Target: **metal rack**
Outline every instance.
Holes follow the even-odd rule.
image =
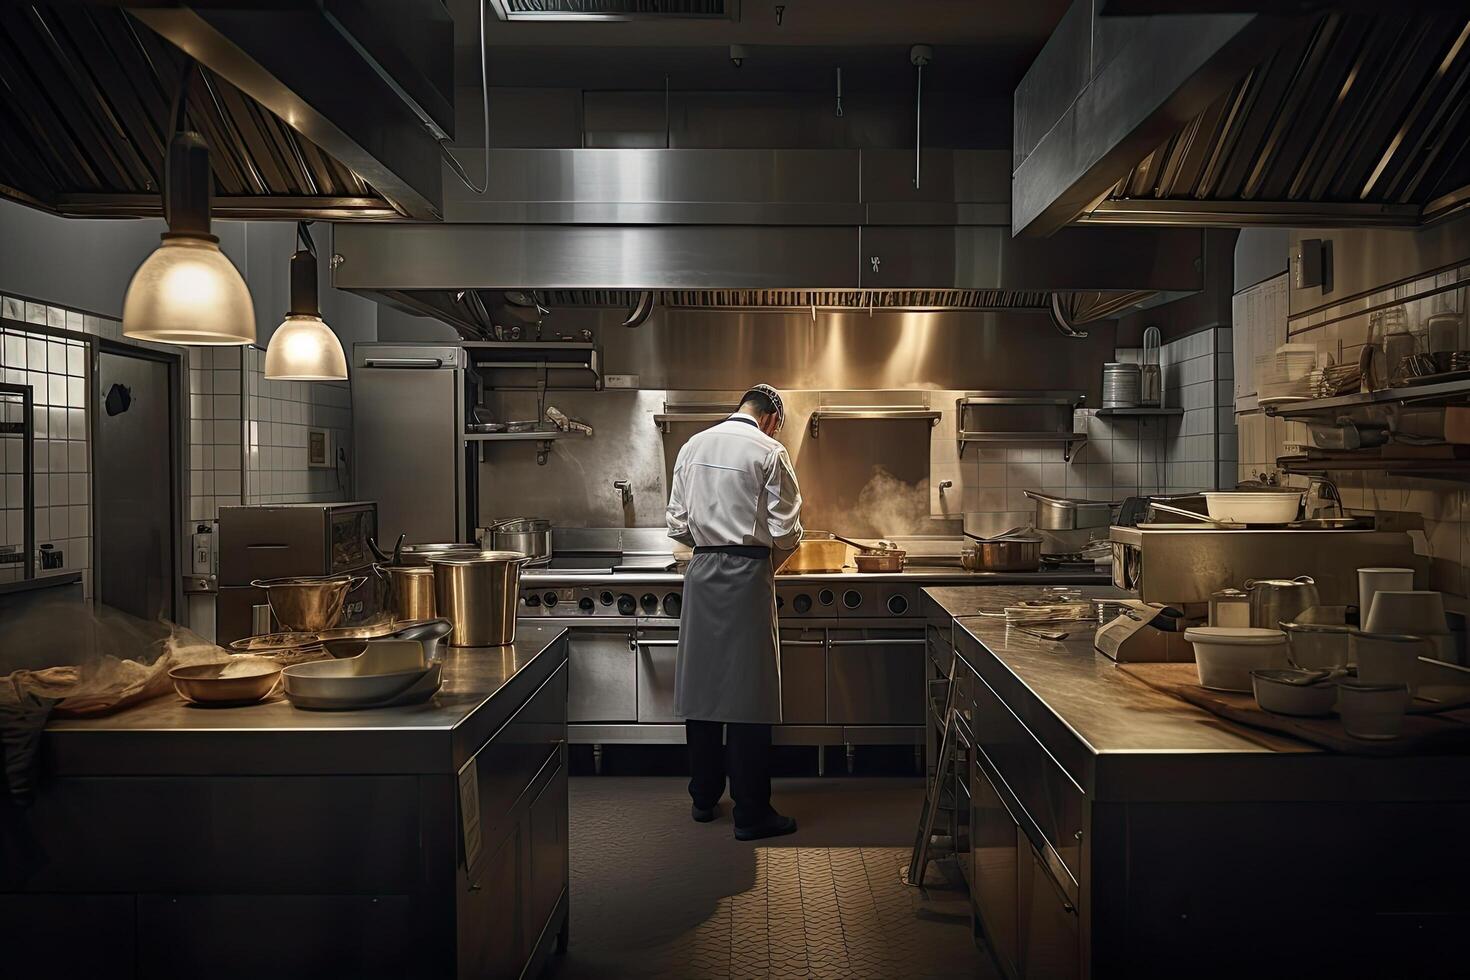
[[[576,430],[557,430],[538,430],[518,432],[467,433],[463,436],[467,442],[481,442],[481,459],[486,462],[486,450],[489,443],[500,442],[537,442],[536,456],[538,465],[546,465],[552,442],[568,438],[586,438],[587,433]]]
[[[1072,431],[1072,418],[1074,410],[1085,402],[1085,393],[1078,391],[1034,391],[996,390],[978,392],[959,398],[956,403],[959,426],[957,434],[958,453],[962,458],[966,444],[1022,444],[1053,443],[1062,445],[1063,461],[1070,461],[1075,450],[1087,442],[1087,434]],[[1000,419],[1023,424],[1036,423],[1036,428],[1020,429],[999,425],[995,428],[966,428],[965,423],[975,409],[993,409]]]
[[[822,420],[833,421],[872,420],[927,420],[932,428],[943,415],[939,411],[920,405],[899,405],[895,406],[822,406],[812,412],[807,426],[813,439],[818,437]]]
[[[592,342],[569,341],[467,341],[462,344],[472,365],[484,378],[488,386],[498,390],[536,390],[557,389],[602,390],[601,349]]]
[[[1325,398],[1311,399],[1264,407],[1265,415],[1285,418],[1310,417],[1326,413],[1338,413],[1360,407],[1416,404],[1421,405],[1450,404],[1470,399],[1470,377],[1455,380],[1400,386]]]

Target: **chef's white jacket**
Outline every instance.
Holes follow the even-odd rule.
[[[794,469],[783,444],[761,432],[750,416],[739,413],[691,438],[679,452],[673,473],[666,516],[670,538],[692,546],[746,545],[785,550],[794,548],[802,536],[800,513],[802,501]]]

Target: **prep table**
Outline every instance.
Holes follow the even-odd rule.
[[[0,922],[5,922],[7,963],[17,976],[53,975],[61,962],[69,975],[173,977],[437,977],[534,974],[553,945],[567,942],[566,630],[521,623],[512,646],[448,649],[441,692],[426,704],[351,712],[310,712],[283,701],[237,708],[195,708],[170,695],[103,718],[53,720],[42,741],[42,785],[30,810],[5,810],[0,865]]]
[[[953,664],[958,738],[953,780],[953,832],[960,870],[970,885],[975,924],[1008,975],[1075,977],[1170,975],[1409,975],[1457,950],[1470,920],[1470,900],[1463,890],[1470,858],[1458,844],[1470,815],[1470,756],[1412,756],[1390,759],[1330,754],[1298,741],[1231,724],[1129,677],[1092,648],[1092,630],[1076,628],[1065,641],[1038,640],[977,612],[1041,595],[1038,589],[935,587],[924,590],[930,678],[947,680]],[[931,684],[931,724],[943,708],[945,684]],[[1116,589],[1088,587],[1087,596],[1119,595]]]

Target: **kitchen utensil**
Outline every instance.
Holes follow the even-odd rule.
[[[518,552],[527,556],[527,565],[543,565],[552,559],[552,522],[546,519],[538,518],[517,517],[495,522],[485,529],[490,539],[481,538],[481,546],[488,550]]]
[[[321,645],[321,631],[290,631],[264,634],[240,638],[229,643],[229,649],[236,652],[263,655],[292,651]]]
[[[386,554],[382,551],[374,537],[370,536],[366,539],[367,544],[379,565],[385,566],[396,566],[402,564],[402,552],[406,538],[406,534],[400,533],[391,554]]]
[[[1194,627],[1184,631],[1184,638],[1193,644],[1200,686],[1217,690],[1250,692],[1252,688],[1250,672],[1259,669],[1287,667],[1287,646],[1285,634],[1277,629],[1210,627]]]
[[[447,543],[412,543],[402,548],[399,560],[394,564],[426,566],[435,558],[471,555],[476,554],[483,550],[479,544],[473,542]]]
[[[1021,625],[1012,625],[1008,627],[1025,634],[1040,639],[1055,641],[1066,640],[1070,634],[1065,631],[1045,629],[1037,626]]]
[[[379,636],[346,636],[325,639],[322,645],[331,656],[338,659],[357,657],[366,651],[370,644],[383,640],[417,643],[420,648],[420,660],[427,664],[443,659],[443,642],[452,630],[452,625],[446,618],[433,618],[396,624],[392,632]]]
[[[1285,524],[1298,518],[1304,491],[1260,490],[1236,490],[1232,491],[1207,491],[1203,493],[1209,517],[1215,520],[1251,524]]]
[[[1348,641],[1348,661],[1356,666],[1359,682],[1371,685],[1405,685],[1411,693],[1417,691],[1421,671],[1419,661],[1420,656],[1436,657],[1438,650],[1430,638],[1412,634],[1389,634],[1358,631],[1350,634]]]
[[[1133,363],[1108,362],[1103,365],[1102,392],[1102,408],[1133,408],[1139,405],[1141,397],[1141,372],[1140,365]]]
[[[188,665],[173,668],[168,672],[177,693],[187,701],[221,707],[254,704],[266,698],[276,686],[282,672],[281,666],[261,657],[235,657],[226,662]]]
[[[340,619],[347,595],[362,586],[368,580],[363,576],[336,575],[316,577],[287,577],[264,580],[252,580],[251,586],[264,590],[274,618],[284,631],[319,631],[336,626]]]
[[[1323,672],[1279,668],[1254,670],[1250,673],[1252,688],[1257,704],[1262,710],[1278,714],[1303,717],[1317,717],[1329,715],[1337,699],[1337,685],[1327,679],[1330,675]]]
[[[1240,529],[1245,527],[1245,523],[1227,521],[1152,500],[1149,505],[1150,510],[1158,511],[1227,529]]]
[[[1299,621],[1281,622],[1281,627],[1286,633],[1288,644],[1288,660],[1292,667],[1305,670],[1341,669],[1349,663],[1349,636],[1356,631],[1353,627],[1345,625],[1311,623]]]
[[[475,554],[437,557],[429,562],[434,570],[436,610],[454,625],[449,640],[451,646],[495,646],[510,643],[514,638],[519,572],[526,559],[523,554],[516,552],[482,551]]]
[[[1158,407],[1162,405],[1162,376],[1160,362],[1161,334],[1158,326],[1148,326],[1143,333],[1143,361],[1140,367],[1140,405],[1146,407]]]
[[[857,553],[853,560],[859,572],[868,573],[893,573],[902,572],[905,564],[906,552],[898,549],[869,549]]]
[[[1365,567],[1357,569],[1358,585],[1359,621],[1365,625],[1371,612],[1371,608],[1376,592],[1383,590],[1404,591],[1414,589],[1414,571],[1409,568],[1387,567]]]
[[[965,555],[969,554],[968,563],[963,566],[972,571],[1036,571],[1041,565],[1042,539],[1038,536],[1021,533],[1008,534],[986,539],[967,534],[970,540],[962,552],[962,564],[966,561]]]
[[[1304,575],[1291,579],[1253,579],[1245,582],[1245,591],[1250,595],[1251,627],[1277,630],[1282,622],[1296,621],[1305,610],[1317,606],[1319,602],[1319,592],[1312,577]]]
[[[1112,506],[1107,502],[1058,497],[1033,490],[1022,490],[1024,496],[1035,501],[1035,516],[1033,527],[1039,530],[1062,531],[1106,526],[1111,522]]]
[[[790,574],[821,572],[839,572],[848,562],[849,545],[836,539],[831,531],[806,530],[797,546],[784,560],[777,573]]]
[[[1402,729],[1404,716],[1413,698],[1407,686],[1402,684],[1371,684],[1361,683],[1339,683],[1337,707],[1344,729],[1352,737],[1374,740],[1388,740],[1398,737]]]
[[[374,640],[359,656],[291,665],[282,671],[286,697],[294,701],[300,697],[346,702],[370,703],[392,698],[420,680],[426,672],[439,666],[422,663],[420,645],[412,641]]]
[[[1441,592],[1432,590],[1393,590],[1381,589],[1375,593],[1370,611],[1363,620],[1364,631],[1371,633],[1399,633],[1425,635],[1440,635],[1449,633]]]
[[[394,621],[407,621],[433,619],[436,615],[433,568],[426,565],[416,566],[392,566],[385,568],[379,567],[388,584],[388,610]]]
[[[1208,626],[1243,628],[1250,626],[1250,597],[1246,592],[1236,589],[1221,589],[1212,593],[1209,601]]]

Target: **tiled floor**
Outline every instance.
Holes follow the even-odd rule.
[[[916,780],[846,779],[778,781],[776,805],[803,823],[799,835],[755,845],[735,842],[727,810],[715,824],[698,825],[689,820],[687,795],[679,778],[574,778],[571,805],[572,886],[570,951],[550,971],[553,977],[760,978],[989,978],[997,976],[988,957],[971,942],[967,899],[935,866],[925,891],[910,890],[899,881],[921,792]]]

